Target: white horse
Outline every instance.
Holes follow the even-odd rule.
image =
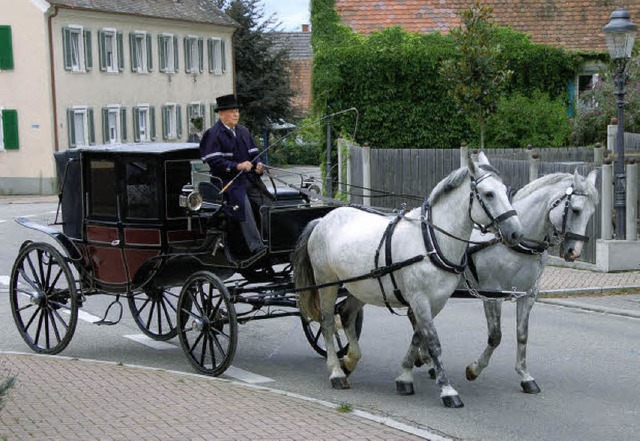
[[[410,307],[416,316],[419,339],[435,364],[443,402],[447,407],[462,407],[462,401],[450,383],[440,359],[441,347],[433,321],[455,289],[464,266],[465,251],[474,223],[479,223],[499,233],[504,240],[512,244],[517,243],[522,235],[520,223],[507,197],[506,189],[497,172],[481,152],[477,164],[470,160],[467,166],[453,172],[436,186],[423,206],[394,218],[349,207],[338,208],[307,226],[300,237],[292,257],[296,288],[310,287],[299,294],[299,305],[304,318],[320,322],[327,353],[327,364],[333,388],[348,388],[347,374],[355,368],[361,356],[355,331],[355,317],[365,303],[392,308]],[[340,318],[350,346],[341,366],[332,337],[335,327],[334,311],[338,289],[342,282],[350,293]]]
[[[531,182],[516,193],[513,200],[513,206],[517,211],[524,230],[524,240],[516,247],[498,244],[480,250],[470,255],[470,267],[475,267],[477,276],[477,289],[489,291],[509,291],[526,292],[526,295],[518,297],[516,314],[517,344],[516,370],[521,380],[521,387],[525,393],[539,393],[540,389],[527,369],[526,356],[529,316],[539,290],[538,282],[548,259],[546,242],[554,235],[560,239],[560,252],[566,261],[573,261],[581,255],[584,242],[589,238],[583,235],[600,197],[595,186],[597,171],[593,170],[586,179],[578,174],[557,173],[544,176]],[[488,330],[488,343],[482,354],[466,368],[466,378],[474,381],[487,366],[491,356],[501,341],[501,312],[502,300],[483,300]],[[487,240],[475,229],[471,237],[472,241]]]

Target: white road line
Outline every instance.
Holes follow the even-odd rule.
[[[249,384],[256,384],[261,383],[272,382],[276,380],[266,377],[232,366],[230,366],[224,373],[225,376],[231,377]]]
[[[78,317],[79,319],[92,324],[100,320],[102,319],[98,317],[88,313],[81,310],[78,310]],[[70,314],[70,311],[63,309],[62,312],[67,313],[65,314]]]
[[[6,276],[2,275],[4,276],[0,276],[0,285],[9,287],[10,282],[10,276]]]
[[[167,342],[154,340],[147,336],[143,334],[136,334],[134,335],[123,335],[123,337],[142,344],[152,348],[160,350],[176,349],[179,348],[175,345]]]

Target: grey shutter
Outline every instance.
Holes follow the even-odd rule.
[[[155,141],[156,137],[156,130],[155,111],[155,107],[151,106],[149,108],[150,136],[151,141]]]
[[[98,33],[98,37],[99,59],[99,67],[100,71],[106,71],[106,57],[105,36],[105,32],[99,29]]]
[[[69,147],[72,148],[76,147],[75,132],[75,128],[74,113],[73,109],[68,109],[67,112],[67,128],[69,144]]]
[[[126,108],[122,107],[120,110],[121,126],[121,137],[122,137],[121,141],[124,142],[127,140],[127,131],[126,112]]]
[[[134,138],[134,142],[140,142],[140,136],[139,115],[139,109],[138,107],[134,107],[132,112],[133,116],[133,124]]]
[[[204,42],[202,38],[199,38],[198,41],[197,45],[198,49],[198,58],[199,64],[198,69],[200,73],[204,73]]]
[[[147,57],[147,68],[150,73],[153,69],[153,64],[152,43],[152,38],[150,33],[146,34]]]
[[[226,44],[224,39],[220,39],[221,51],[221,69],[223,73],[226,72],[227,68],[226,59]]]
[[[163,46],[163,41],[164,37],[162,35],[158,35],[158,48],[159,68],[159,72],[166,72],[166,54],[164,53]]]
[[[174,72],[177,73],[179,72],[179,62],[178,41],[178,37],[174,35],[173,39],[174,57]]]
[[[71,42],[70,34],[70,30],[67,28],[63,28],[62,31],[63,42],[64,64],[64,70],[71,70],[72,68]]]
[[[131,68],[132,72],[137,72],[138,69],[135,46],[135,34],[133,33],[129,33],[130,52]]]
[[[204,129],[205,121],[205,105],[201,103],[199,106],[199,116],[203,117],[202,118],[203,126]]]
[[[188,44],[188,39],[189,38],[185,37],[183,38],[184,56],[185,72],[188,73],[190,68],[189,61],[189,56],[190,48]]]
[[[121,32],[117,32],[117,39],[118,61],[118,71],[121,72],[124,70],[124,63],[125,65],[124,58],[125,60],[124,54],[123,33]]]
[[[214,103],[210,104],[210,126],[212,126],[215,124],[216,114],[216,105],[217,104]]]
[[[89,132],[89,144],[94,146],[96,142],[95,135],[94,113],[93,108],[88,108],[87,111],[87,121]]]
[[[92,53],[92,44],[91,31],[85,30],[83,32],[84,42],[85,64],[85,70],[91,70],[93,66]]]
[[[11,26],[5,25],[0,25],[0,70],[12,70],[14,67],[13,56],[12,41]]]
[[[162,134],[163,140],[167,140],[168,138],[168,120],[169,114],[167,106],[163,106],[161,107],[162,113]]]
[[[108,108],[102,108],[102,126],[103,140],[103,144],[105,144],[109,141],[108,132],[109,128],[108,127]]]
[[[182,138],[182,112],[181,105],[176,105],[176,139],[178,140]]]
[[[208,63],[208,69],[209,73],[213,73],[213,43],[211,39],[209,39],[211,38],[207,39],[207,43]]]

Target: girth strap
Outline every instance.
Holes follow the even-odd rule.
[[[385,248],[385,262],[387,267],[393,265],[392,258],[392,235],[395,228],[406,212],[403,208],[398,214],[387,226],[375,254],[375,269],[379,270],[379,261],[380,251],[384,242]],[[392,270],[389,275],[393,288],[393,292],[397,300],[404,306],[408,306],[408,304],[403,296],[401,291],[398,287]],[[385,305],[391,313],[398,315],[389,304],[383,284],[380,276],[377,278],[382,294]]]

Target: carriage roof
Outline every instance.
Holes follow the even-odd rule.
[[[158,155],[169,154],[175,152],[182,152],[199,154],[199,145],[196,143],[125,143],[121,144],[110,144],[80,147],[71,151],[78,151],[81,155],[88,154],[99,153],[122,154]]]

